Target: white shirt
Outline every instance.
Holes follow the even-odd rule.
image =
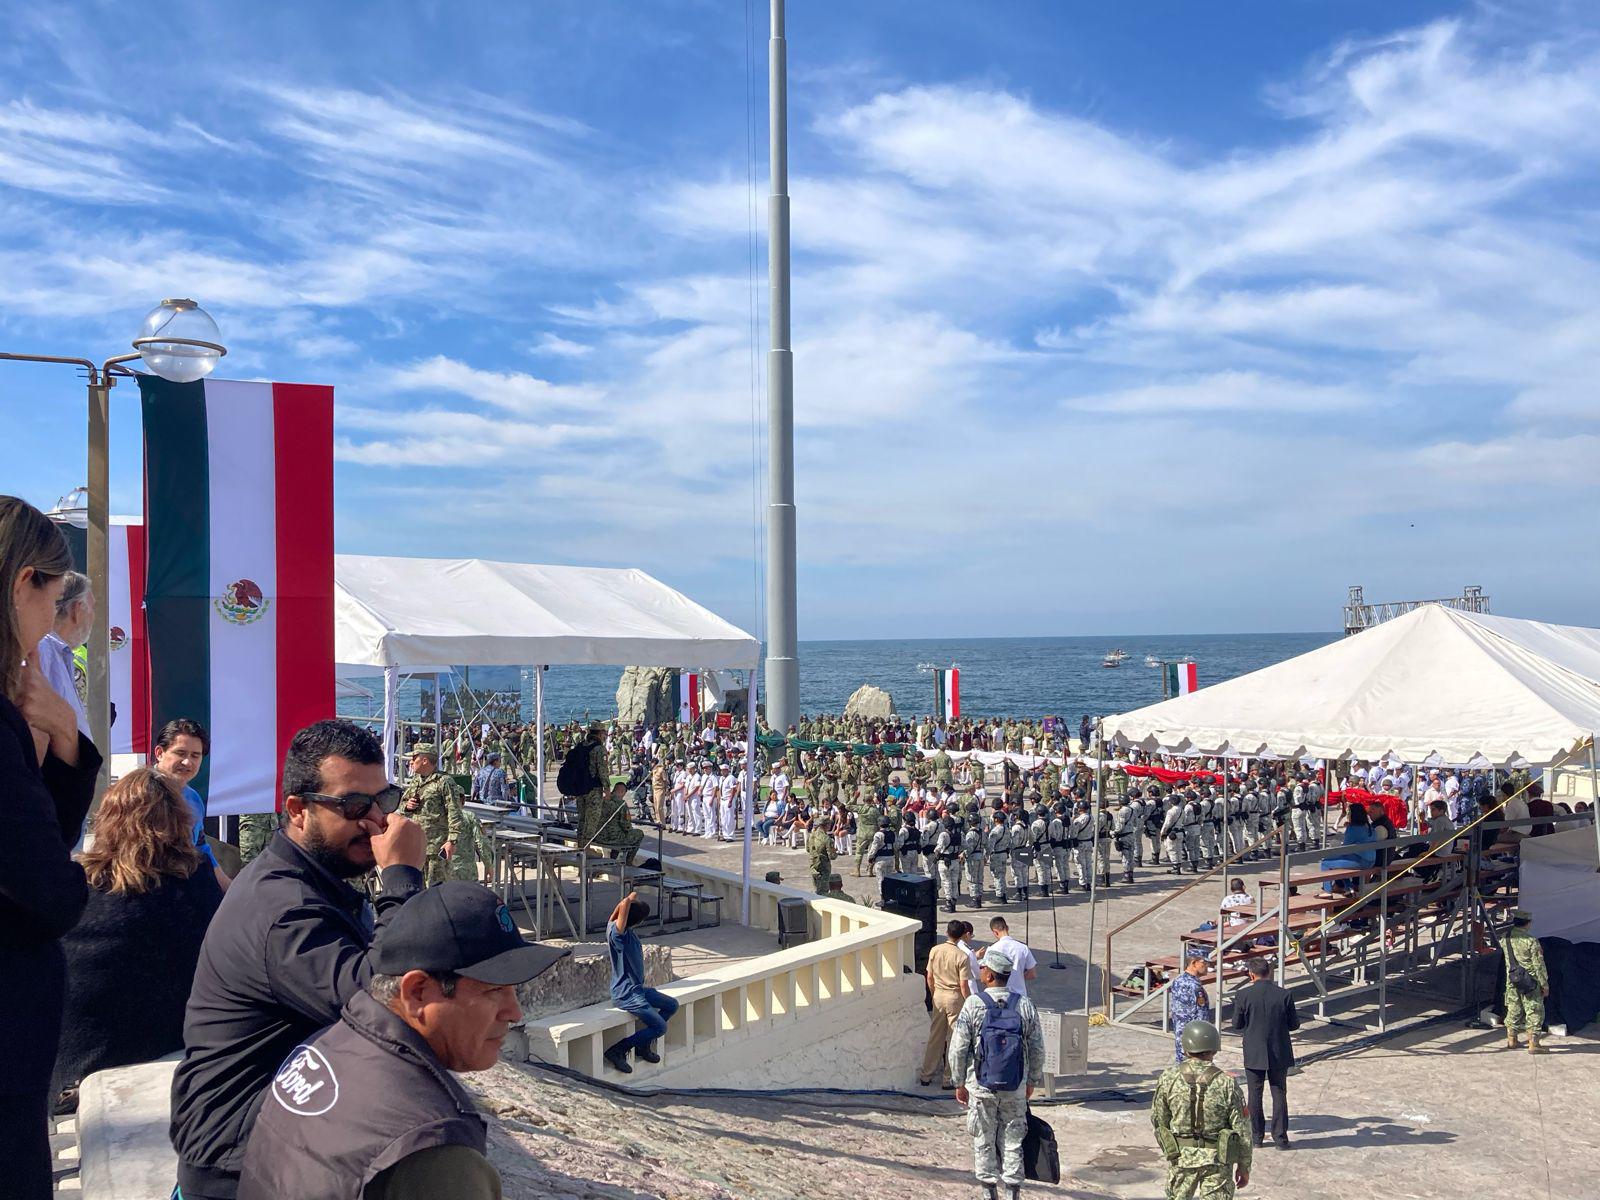
[[[1009,990],[1015,994],[1026,996],[1028,993],[1025,973],[1036,968],[1037,963],[1034,955],[1026,945],[1007,934],[989,946],[985,954],[999,950],[1009,956],[1013,964],[1013,970],[1009,980]]]
[[[718,785],[721,800],[726,803],[732,800],[738,788],[738,779],[731,773],[720,778]]]
[[[966,954],[969,960],[970,978],[975,989],[978,985],[980,962],[970,943],[962,940],[959,944]]]
[[[73,708],[79,730],[85,737],[89,736],[89,726],[84,704],[78,693],[75,678],[75,665],[74,650],[52,631],[46,634],[38,645],[35,657],[46,680],[54,691]],[[131,714],[122,714],[125,719],[133,719]]]
[[[787,795],[790,788],[790,782],[786,774],[781,769],[773,774],[771,787],[773,792],[782,796]]]

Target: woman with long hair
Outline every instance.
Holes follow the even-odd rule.
[[[45,1200],[53,1193],[48,1124],[49,1081],[61,1028],[65,968],[59,939],[78,921],[88,895],[83,869],[70,859],[91,800],[102,756],[80,731],[72,708],[46,681],[37,660],[38,644],[51,629],[71,557],[60,531],[37,509],[16,497],[0,496],[0,974],[8,983],[0,992],[0,1030],[5,1030],[8,1054],[0,1089],[0,1200]]]
[[[193,813],[174,780],[153,769],[139,768],[118,780],[104,796],[94,818],[92,848],[79,856],[91,892],[82,919],[63,941],[68,968],[64,1027],[51,1086],[57,1112],[72,1111],[81,1079],[101,1069],[152,1060],[181,1049],[184,1011],[205,931],[222,900],[222,890],[193,839]]]

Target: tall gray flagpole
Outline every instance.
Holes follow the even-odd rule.
[[[767,617],[765,670],[769,728],[783,734],[799,717],[799,668],[797,651],[796,514],[794,499],[793,397],[793,359],[790,335],[790,203],[788,194],[785,0],[771,0],[769,148],[770,153],[769,238],[770,338],[768,382],[769,494],[766,521],[767,551]]]

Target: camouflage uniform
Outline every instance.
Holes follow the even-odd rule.
[[[860,876],[863,862],[868,852],[873,838],[883,818],[883,814],[875,803],[868,801],[859,804],[856,809],[857,824],[855,845],[856,849],[856,875]]]
[[[1151,1111],[1152,1126],[1168,1164],[1165,1200],[1231,1200],[1234,1194],[1233,1166],[1238,1165],[1249,1171],[1252,1153],[1251,1135],[1239,1087],[1232,1077],[1210,1062],[1195,1059],[1167,1068],[1159,1078]],[[1198,1111],[1199,1125],[1193,1122]]]
[[[1027,1086],[1040,1087],[1044,1080],[1044,1042],[1041,1022],[1031,999],[999,988],[985,989],[991,1001],[1015,1004],[1023,1026],[1023,1085],[1011,1091],[994,1091],[978,1083],[977,1056],[988,1008],[977,994],[967,996],[952,1028],[948,1062],[951,1078],[967,1088],[968,1096],[967,1130],[973,1141],[975,1176],[980,1183],[1020,1187],[1024,1181],[1022,1146],[1027,1126]]]
[[[1544,1023],[1544,991],[1550,983],[1541,945],[1525,928],[1513,927],[1504,938],[1502,944],[1508,963],[1513,961],[1523,967],[1533,978],[1540,990],[1531,995],[1525,995],[1512,986],[1508,973],[1504,993],[1506,1007],[1505,1026],[1509,1044],[1514,1045],[1518,1031],[1524,1031],[1529,1035],[1530,1046],[1534,1045]]]
[[[246,865],[261,853],[272,838],[279,826],[278,814],[274,813],[248,814],[240,818],[238,834],[241,866]]]
[[[609,788],[609,774],[603,735],[597,734],[587,742],[589,774],[594,783],[589,791],[573,799],[578,814],[576,839],[580,849],[589,845],[594,839],[604,815],[605,798]]]
[[[479,864],[484,864],[486,868],[492,870],[494,855],[492,843],[486,830],[473,812],[463,808],[461,814],[461,831],[448,864],[449,878],[480,882]]]
[[[816,894],[823,896],[829,895],[831,889],[832,867],[832,834],[820,821],[812,825],[807,835],[806,846]]]
[[[458,786],[450,776],[435,771],[426,775],[416,774],[407,782],[402,801],[402,811],[422,825],[427,841],[424,868],[424,881],[427,886],[442,882],[450,876],[449,864],[439,857],[442,846],[447,842],[454,843],[453,853],[461,853],[462,799]]]
[[[1186,1060],[1182,1045],[1182,1032],[1185,1025],[1194,1020],[1214,1022],[1214,1015],[1204,988],[1196,977],[1186,972],[1177,976],[1169,986],[1170,1022],[1173,1034],[1175,1061],[1181,1063]],[[1197,956],[1191,948],[1186,957],[1192,959]]]

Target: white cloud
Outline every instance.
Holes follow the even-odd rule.
[[[1261,375],[1252,371],[1234,371],[1070,398],[1064,402],[1068,407],[1104,413],[1136,414],[1159,413],[1216,412],[1310,413],[1357,408],[1369,402],[1369,398],[1356,389]]]
[[[529,347],[530,353],[568,359],[589,357],[595,348],[588,344],[567,339],[549,332],[543,334]]]
[[[561,409],[595,409],[605,401],[605,394],[600,388],[555,384],[524,372],[501,372],[481,370],[442,354],[389,372],[385,381],[389,389],[396,392],[439,392],[464,396],[508,412],[527,415]]]

